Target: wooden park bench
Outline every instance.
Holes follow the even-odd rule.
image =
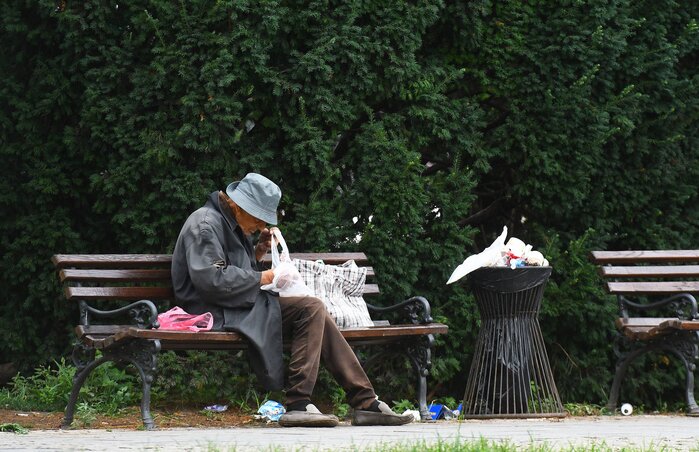
[[[98,366],[107,361],[134,365],[141,377],[143,394],[141,404],[141,412],[145,428],[152,429],[154,424],[150,411],[150,389],[156,371],[157,355],[162,350],[243,350],[247,348],[246,339],[237,333],[220,331],[196,332],[161,330],[157,328],[158,303],[174,304],[170,273],[171,255],[128,254],[118,255],[81,255],[54,255],[52,260],[65,287],[65,299],[79,303],[80,318],[75,330],[77,338],[72,357],[77,370],[62,426],[67,429],[73,421],[75,406],[80,389],[89,374]],[[342,334],[352,347],[379,345],[379,353],[396,352],[407,357],[416,373],[419,408],[423,420],[430,417],[426,401],[426,381],[430,368],[435,334],[447,333],[448,326],[432,321],[429,302],[424,298],[417,296],[388,307],[378,307],[367,303],[371,316],[397,316],[399,323],[391,324],[385,320],[375,320],[372,327],[342,329]],[[292,253],[293,259],[322,260],[327,264],[337,264],[353,260],[360,266],[368,266],[364,253]],[[365,284],[364,297],[379,294],[378,285],[374,283],[374,270],[367,267],[367,280],[371,283]],[[108,306],[107,310],[97,308],[98,304]]]
[[[688,415],[699,415],[699,408],[694,397],[694,371],[699,353],[699,315],[694,294],[699,293],[699,250],[650,250],[646,251],[592,251],[591,260],[600,265],[599,274],[605,279],[608,292],[617,296],[620,316],[616,321],[619,334],[615,349],[618,359],[607,407],[612,412],[618,403],[620,387],[629,366],[634,359],[648,351],[666,351],[678,356],[686,368],[685,391]]]

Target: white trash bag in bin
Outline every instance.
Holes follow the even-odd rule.
[[[505,226],[500,236],[488,247],[479,254],[469,256],[466,260],[455,269],[446,284],[450,284],[460,279],[470,273],[482,267],[507,267],[514,269],[522,267],[535,266],[547,267],[549,264],[548,260],[538,251],[533,250],[532,246],[515,237],[511,237],[509,241],[505,242],[507,234],[507,227]]]
[[[502,234],[497,237],[491,245],[478,254],[469,256],[466,260],[455,269],[446,284],[450,284],[460,279],[469,273],[479,268],[494,266],[502,256],[502,250],[505,243],[505,239],[507,235],[507,227],[504,225]]]
[[[261,289],[277,292],[281,296],[285,297],[298,296],[313,296],[313,291],[306,286],[298,270],[291,260],[287,245],[279,229],[274,227],[269,229],[272,235],[271,240],[272,268],[274,271],[274,277],[272,283],[262,286]],[[281,254],[278,249],[280,245],[282,249]]]

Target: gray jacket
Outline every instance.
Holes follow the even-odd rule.
[[[214,319],[213,329],[239,332],[248,339],[250,347],[250,362],[259,379],[267,390],[280,390],[283,386],[281,314],[278,298],[270,293],[260,289],[261,273],[255,260],[254,248],[250,238],[245,236],[232,215],[219,205],[218,192],[213,192],[204,206],[192,213],[186,221],[180,233],[173,253],[171,274],[176,302],[189,313],[196,314],[212,312]]]

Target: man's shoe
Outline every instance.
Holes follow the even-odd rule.
[[[279,425],[285,427],[336,427],[339,423],[339,419],[335,416],[322,414],[314,405],[309,403],[306,407],[305,411],[296,410],[287,412],[280,417],[279,421]]]
[[[364,410],[355,409],[353,415],[351,423],[356,426],[394,426],[403,425],[411,422],[415,419],[412,414],[399,415],[392,411],[388,405],[382,401],[376,400],[371,406]]]

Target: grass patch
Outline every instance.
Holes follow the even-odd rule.
[[[582,403],[565,403],[564,406],[565,411],[572,416],[589,416],[610,415],[615,413],[611,412],[604,407],[596,404]]]
[[[0,432],[11,432],[21,434],[26,434],[30,431],[27,429],[16,423],[2,423],[4,424],[0,424]]]
[[[457,438],[453,440],[439,440],[435,442],[419,441],[407,444],[389,445],[382,445],[375,447],[363,448],[357,447],[355,451],[382,452],[479,452],[484,451],[507,452],[636,452],[666,452],[680,450],[668,446],[651,444],[646,446],[610,446],[603,441],[599,443],[593,442],[581,445],[573,445],[562,447],[556,447],[546,444],[538,444],[518,445],[506,440],[502,441],[489,440],[483,437],[477,440],[469,440]],[[695,446],[687,450],[694,451],[699,451],[699,442]]]
[[[399,444],[384,444],[373,446],[350,446],[340,450],[355,452],[497,452],[610,452],[654,452],[658,451],[667,452],[675,449],[652,444],[640,447],[612,447],[603,442],[599,443],[592,442],[584,445],[574,445],[563,447],[556,447],[546,444],[540,444],[518,445],[506,440],[502,441],[488,440],[487,438],[473,439],[456,438],[452,440],[427,441],[423,440]],[[235,446],[220,449],[217,445],[209,444],[207,451],[212,452],[224,451],[229,452],[238,450]],[[299,446],[293,451],[314,451],[318,452],[332,450],[324,447],[310,448],[306,446]],[[258,449],[264,452],[286,451],[291,449],[275,446]],[[699,442],[696,447],[688,449],[692,451],[699,451]]]
[[[20,410],[47,411],[63,411],[67,404],[76,370],[74,366],[67,364],[64,358],[50,366],[36,368],[33,375],[26,377],[19,374],[14,377],[8,387],[0,389],[0,407],[7,409]],[[123,407],[139,403],[140,392],[135,391],[137,380],[135,376],[127,374],[124,370],[108,364],[100,366],[94,370],[81,389],[80,394],[80,399],[89,401],[89,406],[85,403],[78,403],[77,409],[78,415],[85,414],[89,417],[96,413],[114,415],[118,413]]]

